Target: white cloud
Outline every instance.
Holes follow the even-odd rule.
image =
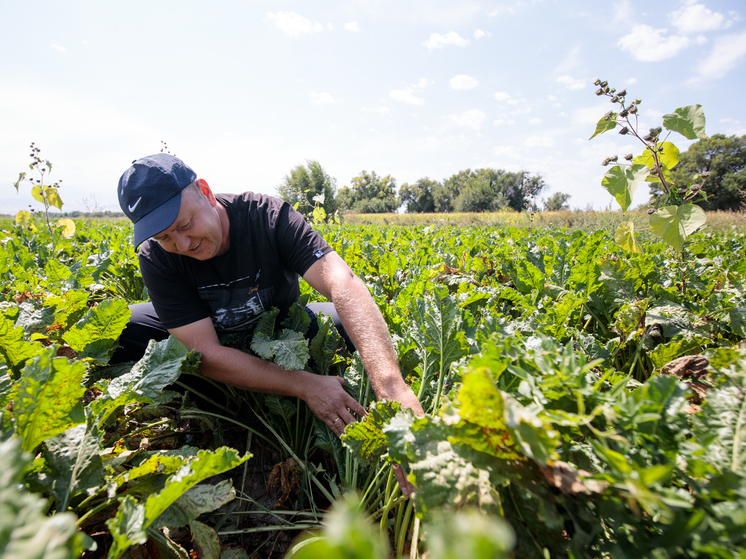
[[[671,21],[680,33],[699,33],[705,31],[709,31],[723,29],[729,27],[731,23],[721,14],[717,12],[713,12],[702,4],[688,2],[678,10],[671,13]]]
[[[457,125],[471,128],[480,132],[482,124],[486,118],[486,114],[480,110],[476,109],[473,109],[457,115],[451,115],[450,117],[452,122]]]
[[[532,136],[528,138],[524,141],[524,146],[529,148],[540,147],[551,147],[555,145],[555,140],[550,136]]]
[[[733,34],[722,36],[716,39],[712,50],[708,57],[699,64],[696,70],[696,74],[695,81],[700,80],[717,79],[722,77],[727,73],[738,65],[746,55],[746,31],[739,34]]]
[[[497,92],[494,94],[494,98],[498,101],[505,101],[509,100],[511,96],[506,92]]]
[[[323,26],[319,23],[306,18],[295,12],[278,12],[275,14],[271,13],[267,13],[266,19],[273,23],[280,30],[291,37],[298,37],[305,34],[323,32]]]
[[[498,119],[493,122],[493,126],[511,125],[515,124],[515,120],[511,119],[505,119],[501,118],[499,119]]]
[[[637,79],[633,77],[628,79],[625,82],[626,85],[633,85],[637,83]]]
[[[50,47],[60,52],[66,52],[66,48],[63,47],[55,44],[51,44]]]
[[[344,29],[348,31],[355,32],[359,32],[360,30],[359,25],[357,21],[351,21],[353,22],[348,22],[344,24]]]
[[[423,45],[426,46],[429,50],[433,50],[437,48],[442,48],[446,45],[454,45],[463,47],[469,44],[468,40],[461,37],[455,32],[450,32],[444,35],[433,33],[430,37]]]
[[[598,122],[611,108],[610,103],[606,103],[573,110],[572,115],[572,125],[580,127],[589,127],[588,137],[590,137]]]
[[[541,123],[541,119],[537,117],[535,117],[529,120],[529,124],[534,125],[539,124]]]
[[[390,90],[389,96],[396,101],[414,105],[424,105],[424,99],[415,96],[412,86],[402,90]]]
[[[478,29],[473,33],[474,38],[477,40],[481,39],[483,37],[490,37],[491,33],[483,31],[484,30]]]
[[[577,90],[582,89],[586,87],[586,81],[583,79],[577,79],[567,75],[559,76],[556,81],[571,90]]]
[[[336,101],[331,94],[324,92],[319,93],[311,92],[310,93],[314,103],[318,105],[328,104],[332,104],[336,103]]]
[[[620,39],[618,45],[624,50],[628,50],[636,60],[647,62],[659,61],[674,57],[683,49],[689,45],[690,40],[686,37],[672,35],[665,38],[666,29],[655,29],[646,25],[635,25],[631,32]]]
[[[724,118],[718,122],[724,127],[723,132],[725,135],[730,136],[734,135],[739,136],[746,135],[746,125],[742,124],[740,121],[729,118]]]
[[[327,25],[327,29],[330,31],[333,31],[334,28],[332,23],[328,23]]]
[[[479,84],[478,80],[467,75],[462,75],[454,76],[449,82],[452,89],[461,90],[466,90],[475,88]]]

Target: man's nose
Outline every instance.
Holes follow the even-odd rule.
[[[190,248],[191,238],[187,235],[178,232],[173,235],[173,240],[179,252],[187,252]]]

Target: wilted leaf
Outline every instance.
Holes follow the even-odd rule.
[[[76,230],[76,226],[73,220],[66,218],[62,218],[57,221],[57,227],[63,227],[62,235],[65,237],[70,237],[74,234]]]
[[[620,223],[616,230],[614,238],[616,243],[622,248],[627,251],[641,254],[642,252],[635,236],[634,223],[635,222],[629,221]]]
[[[352,451],[353,455],[366,464],[373,463],[388,451],[388,441],[382,430],[389,421],[394,417],[401,406],[398,402],[390,402],[383,400],[371,404],[368,415],[362,420],[349,425],[340,440]]]

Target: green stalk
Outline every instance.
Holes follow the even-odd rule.
[[[403,521],[398,529],[398,536],[396,550],[396,556],[401,557],[403,553],[403,549],[408,531],[406,528],[409,526],[411,515],[413,511],[413,504],[411,499],[409,499],[405,506],[406,510]],[[412,541],[410,545],[416,546],[416,542]]]
[[[280,453],[280,448],[270,439],[261,433],[242,423],[233,419],[217,414],[201,410],[191,410],[180,415],[184,418],[196,417],[203,415],[214,417],[233,423],[245,429],[249,432],[259,437],[271,445],[276,450]]]

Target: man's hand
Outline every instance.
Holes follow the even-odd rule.
[[[304,390],[302,397],[315,415],[331,428],[338,437],[342,435],[347,425],[356,422],[356,418],[351,414],[355,414],[361,418],[366,415],[366,410],[342,388],[345,381],[342,377],[314,375],[309,373],[309,384]]]

